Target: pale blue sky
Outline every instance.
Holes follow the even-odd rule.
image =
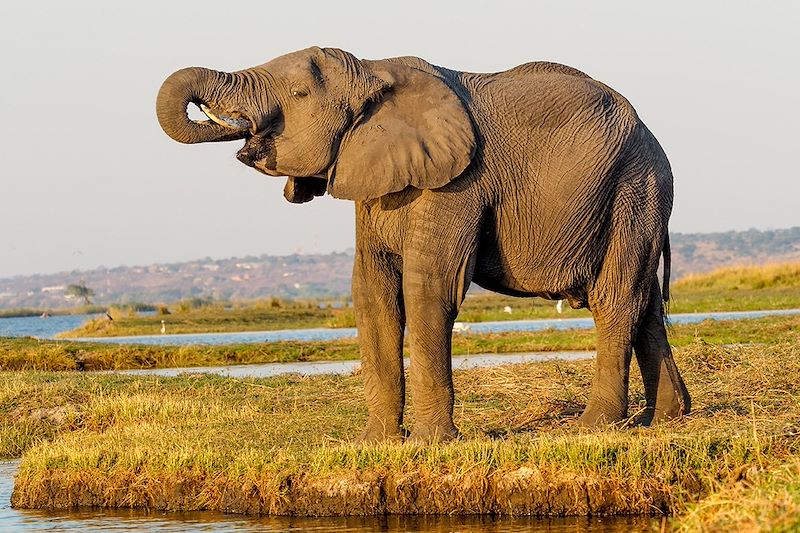
[[[4,201],[0,214],[0,276],[229,256],[341,250],[353,246],[353,204],[326,197],[301,206],[288,204],[281,195],[284,180],[264,177],[234,160],[240,142],[185,147],[166,138],[155,121],[154,98],[162,80],[175,69],[196,65],[231,71],[260,63],[283,53],[316,44],[344,48],[365,59],[414,54],[445,67],[476,71],[498,71],[531,60],[553,60],[575,66],[625,94],[660,141],[671,160],[675,176],[676,198],[671,230],[685,232],[800,226],[800,174],[797,163],[800,117],[797,95],[800,84],[800,10],[794,2],[673,1],[533,2],[421,1],[385,2],[335,1],[315,2],[213,1],[13,1],[0,4],[0,53],[2,57],[2,169],[0,175]]]

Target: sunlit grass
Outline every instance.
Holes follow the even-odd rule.
[[[735,481],[730,482],[699,502],[689,504],[685,512],[674,521],[673,525],[677,531],[683,532],[750,531],[795,532],[800,530],[800,460],[795,452],[794,458],[781,465],[762,469],[757,465],[743,465]]]
[[[791,288],[800,289],[800,263],[786,263],[784,264],[770,264],[758,266],[737,266],[720,268],[704,274],[692,274],[681,279],[672,285],[675,291],[707,290],[711,289],[722,290],[754,290],[784,288]]]

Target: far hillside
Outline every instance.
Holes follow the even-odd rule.
[[[282,256],[267,255],[222,259],[206,258],[188,262],[107,268],[42,275],[20,276],[0,280],[0,310],[31,308],[31,313],[42,310],[87,305],[87,301],[69,290],[71,285],[80,285],[92,290],[87,294],[92,303],[103,306],[137,303],[153,304],[199,298],[220,301],[249,301],[273,297],[285,300],[306,299],[340,299],[349,297],[353,259],[351,250],[339,253],[309,255],[301,254]],[[800,226],[791,229],[695,234],[675,233],[671,235],[673,281],[694,273],[701,273],[725,266],[775,263],[800,262]]]
[[[671,237],[673,281],[694,273],[705,273],[724,266],[747,265],[760,265],[770,263],[779,263],[800,262],[800,226],[787,229],[761,231],[753,229],[745,231],[732,231],[720,233],[672,233]]]

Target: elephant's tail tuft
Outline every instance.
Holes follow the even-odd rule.
[[[666,325],[670,327],[669,314],[669,307],[670,291],[669,284],[671,269],[671,253],[669,236],[668,231],[665,236],[662,251],[664,261],[663,268],[662,291],[662,316]]]
[[[664,260],[662,290],[662,298],[665,303],[669,301],[670,295],[669,283],[671,270],[671,253],[669,235],[668,232],[665,236],[662,252]]]
[[[664,255],[664,280],[661,287],[661,297],[665,302],[669,302],[669,273],[672,260],[672,254],[669,248],[669,232],[664,237],[664,249],[661,251]]]

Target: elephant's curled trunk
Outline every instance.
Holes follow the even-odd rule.
[[[246,131],[231,129],[209,120],[200,122],[188,118],[187,109],[188,103],[201,104],[209,104],[213,99],[212,91],[228,86],[235,82],[236,75],[198,67],[181,69],[169,76],[163,83],[158,93],[156,107],[158,120],[165,133],[178,142],[189,144],[205,142],[236,140],[246,136]]]

